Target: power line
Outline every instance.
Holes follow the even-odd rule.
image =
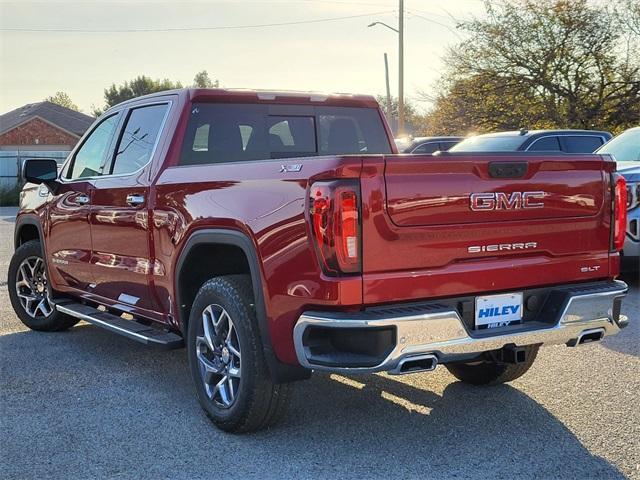
[[[455,35],[458,39],[462,40],[463,39],[461,35],[452,28],[449,26],[443,23],[426,17],[422,15],[418,14],[413,11],[409,10],[408,13],[409,13],[415,17],[417,17],[429,22],[440,25],[441,26],[445,28]]]
[[[24,28],[0,27],[0,31],[17,32],[37,32],[60,33],[126,33],[149,32],[197,31],[224,30],[239,29],[262,28],[328,22],[367,17],[384,14],[393,13],[393,10],[387,10],[362,14],[320,19],[273,23],[240,25],[210,26],[212,27],[186,27],[164,28],[134,29],[109,29],[99,30],[77,29],[49,28]]]
[[[370,6],[385,7],[389,7],[393,6],[389,4],[366,2],[355,2],[335,0],[303,0],[304,2],[309,3],[321,3],[339,5],[347,6],[352,7]]]

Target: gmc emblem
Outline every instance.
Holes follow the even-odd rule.
[[[504,192],[488,193],[472,193],[470,196],[470,209],[474,211],[505,210],[536,209],[545,207],[542,201],[536,202],[536,200],[542,200],[546,194],[542,191],[532,191],[530,192],[512,192],[510,195]]]

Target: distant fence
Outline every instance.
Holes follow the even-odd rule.
[[[21,176],[23,161],[29,158],[52,158],[57,160],[58,164],[62,164],[69,154],[69,151],[28,151],[0,151],[0,190],[7,190],[11,189],[22,182]]]

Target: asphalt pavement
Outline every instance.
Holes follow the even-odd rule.
[[[0,477],[5,479],[166,478],[396,478],[640,478],[640,286],[633,274],[624,278],[632,287],[622,309],[632,322],[623,332],[598,343],[571,349],[563,346],[544,347],[530,372],[510,384],[487,388],[465,386],[440,366],[435,372],[397,377],[385,375],[351,376],[316,374],[311,380],[298,384],[286,422],[268,431],[241,436],[222,433],[212,426],[198,406],[183,350],[164,352],[148,348],[83,323],[64,333],[29,332],[19,321],[9,305],[5,273],[12,253],[13,209],[0,209]]]

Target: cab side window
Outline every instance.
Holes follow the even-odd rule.
[[[440,142],[440,147],[441,151],[447,151],[459,142]]]
[[[556,152],[562,151],[561,150],[560,144],[557,136],[546,136],[534,141],[527,149],[527,151]]]
[[[166,113],[168,108],[168,104],[160,104],[131,109],[129,113],[117,146],[114,162],[110,174],[125,174],[134,172],[145,166],[150,160]]]
[[[436,142],[429,142],[420,145],[414,149],[411,153],[418,154],[416,153],[430,154],[435,152],[439,150],[439,144]]]
[[[104,175],[102,168],[116,129],[119,118],[119,112],[105,119],[95,128],[76,153],[74,157],[72,167],[66,178],[73,180]]]

